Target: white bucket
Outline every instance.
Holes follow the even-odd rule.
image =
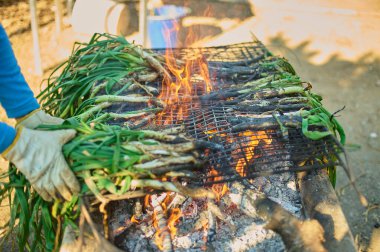
[[[128,6],[124,4],[114,2],[110,0],[77,0],[75,3],[72,14],[71,21],[74,31],[82,34],[91,35],[94,33],[104,33],[104,32],[117,35],[121,35],[125,36],[127,32],[129,21],[130,16]]]

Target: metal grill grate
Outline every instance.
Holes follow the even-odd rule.
[[[248,66],[252,64],[256,63],[264,58],[272,55],[261,42],[256,40],[257,41],[236,44],[225,46],[210,47],[198,48],[173,48],[172,51],[175,56],[180,59],[189,60],[193,58],[198,56],[200,53],[206,58],[208,62],[215,62],[236,63],[239,65],[244,65]],[[166,48],[162,49],[155,49],[154,51],[160,54],[165,54]],[[228,64],[224,66],[230,67],[232,65]]]
[[[211,151],[201,154],[207,166],[197,181],[206,184],[254,177],[289,171],[300,171],[318,169],[339,165],[343,165],[337,157],[341,150],[334,137],[326,137],[322,140],[314,141],[307,138],[303,135],[301,128],[301,117],[296,114],[302,108],[308,110],[308,106],[299,95],[266,97],[265,104],[260,104],[246,96],[243,103],[239,98],[215,97],[211,100],[209,95],[204,95],[205,85],[203,80],[195,77],[191,82],[196,95],[181,103],[183,117],[173,108],[169,108],[159,116],[147,118],[143,117],[129,124],[130,128],[141,128],[158,130],[170,128],[177,126],[184,126],[186,132],[190,138],[221,144],[225,148],[221,150]],[[247,43],[228,46],[204,48],[193,48],[173,49],[173,53],[176,58],[186,60],[199,57],[200,53],[207,61],[212,83],[216,90],[224,90],[229,92],[234,89],[239,89],[239,85],[260,78],[265,71],[267,75],[274,75],[278,73],[279,69],[261,68],[262,63],[277,60],[259,41]],[[146,84],[156,87],[159,91],[162,83],[158,82]],[[111,109],[126,112],[130,109],[126,106]],[[276,119],[270,111],[279,110],[280,114]],[[197,76],[199,69],[194,69],[193,76]],[[155,51],[160,54],[166,53],[163,49]],[[284,98],[301,98],[299,99],[288,99],[284,104]],[[279,121],[285,126],[280,127]]]

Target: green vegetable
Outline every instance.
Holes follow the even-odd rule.
[[[145,88],[139,81],[153,81],[163,75],[170,77],[169,73],[163,68],[164,59],[149,51],[141,49],[139,46],[128,43],[124,38],[113,36],[106,34],[95,34],[89,43],[76,43],[70,58],[55,70],[47,80],[47,86],[38,96],[44,109],[51,114],[58,115],[62,118],[68,118],[73,117],[83,121],[91,121],[95,118],[97,123],[122,117],[114,114],[111,115],[106,113],[106,109],[116,103],[145,103],[145,107],[147,111],[153,111],[161,110],[163,106],[160,101],[153,97],[149,89]],[[125,95],[133,84],[144,91],[147,95]],[[58,72],[61,72],[58,77],[56,76]],[[157,107],[152,107],[152,104]]]
[[[177,171],[182,165],[184,169],[201,167],[193,153],[196,148],[194,143],[178,136],[152,131],[136,131],[116,126],[109,126],[97,123],[93,128],[84,123],[73,122],[57,126],[40,126],[44,130],[74,129],[78,132],[77,136],[63,147],[63,153],[82,186],[79,198],[95,196],[96,200],[104,204],[119,198],[124,199],[126,193],[133,190],[146,188],[150,189],[172,191],[186,193],[180,186],[171,182],[180,177],[186,177],[188,173],[180,173],[165,175],[170,172],[170,166],[175,166]],[[0,202],[8,198],[12,199],[11,194],[16,193],[10,205],[11,209],[11,216],[8,228],[8,236],[13,229],[17,234],[18,247],[22,251],[25,247],[29,250],[50,251],[59,246],[64,225],[73,225],[77,228],[75,223],[80,213],[78,197],[74,197],[70,202],[63,202],[58,200],[53,203],[44,202],[36,193],[22,174],[17,171],[13,165],[8,172],[9,182],[0,183]],[[164,173],[157,171],[164,166],[169,171]]]

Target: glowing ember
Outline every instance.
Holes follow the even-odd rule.
[[[172,238],[176,235],[177,231],[177,228],[175,226],[181,217],[182,215],[181,210],[178,208],[174,208],[171,212],[171,214],[168,220],[168,227]]]
[[[139,224],[140,222],[136,217],[134,214],[131,218],[131,222],[134,223]]]
[[[145,208],[149,206],[150,206],[151,196],[152,195],[147,194],[144,198],[144,206]]]
[[[219,202],[222,197],[228,192],[228,188],[227,184],[223,183],[217,183],[213,185],[212,186],[211,188],[212,190],[216,196],[216,201]],[[214,182],[219,181],[222,179],[216,170],[212,168],[209,173],[209,176]]]
[[[163,251],[164,246],[163,245],[164,235],[165,237],[164,231],[167,231],[165,230],[158,230],[155,234],[155,243],[161,251],[162,249]]]
[[[271,144],[272,140],[273,139],[270,139],[265,131],[259,131],[255,132],[251,131],[246,131],[238,135],[242,136],[247,137],[248,141],[243,143],[242,149],[244,150],[245,155],[246,156],[239,159],[235,168],[239,175],[243,177],[246,175],[245,172],[248,165],[255,156],[255,148],[259,145],[260,141],[265,141],[263,142],[267,145]]]

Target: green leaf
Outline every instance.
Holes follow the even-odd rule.
[[[119,194],[123,194],[130,190],[130,187],[132,179],[130,176],[126,176],[123,181],[123,183],[122,181],[123,185],[120,190],[119,193]]]
[[[110,179],[106,178],[100,178],[102,179],[98,179],[96,183],[99,190],[105,189],[111,193],[116,194],[117,194],[117,189],[115,185]]]

